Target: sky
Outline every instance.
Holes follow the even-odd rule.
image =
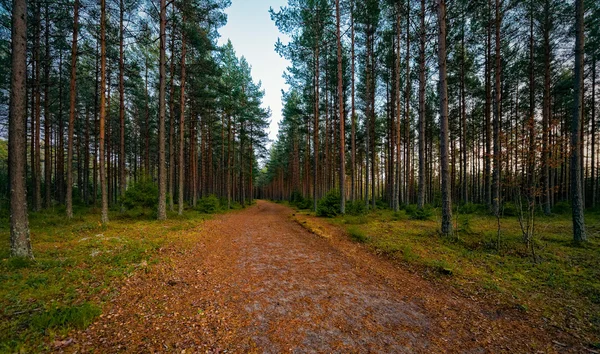
[[[287,90],[287,86],[282,76],[289,62],[281,57],[275,52],[274,47],[279,37],[283,43],[287,43],[287,37],[280,33],[271,18],[268,11],[271,6],[276,10],[287,4],[287,0],[232,0],[232,5],[226,11],[228,18],[227,25],[220,29],[221,37],[218,44],[224,44],[230,39],[238,57],[244,56],[252,67],[252,75],[255,82],[261,81],[266,94],[263,100],[264,106],[270,107],[272,115],[269,131],[269,138],[273,141],[277,138],[278,124],[282,117],[281,113],[282,109],[281,94],[282,89]]]

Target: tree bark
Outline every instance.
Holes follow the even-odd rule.
[[[442,206],[442,219],[441,230],[443,235],[447,236],[451,236],[453,232],[450,187],[450,175],[448,159],[449,130],[448,115],[448,111],[446,55],[446,7],[445,0],[437,0],[438,30],[439,37],[438,42],[439,75],[440,117],[441,128],[440,145],[440,159]]]
[[[185,132],[184,128],[185,116],[185,91],[186,69],[185,59],[186,55],[186,42],[184,34],[182,30],[182,41],[181,64],[181,77],[180,108],[179,131],[179,177],[178,200],[178,214],[183,215],[184,201],[184,146],[185,138],[184,134]]]
[[[502,100],[501,91],[501,63],[500,40],[501,42],[500,33],[501,21],[500,0],[495,0],[495,68],[494,72],[495,78],[495,92],[494,109],[493,132],[493,164],[492,187],[492,210],[494,215],[498,215],[500,211],[500,193],[500,177],[501,165],[500,129]]]
[[[45,47],[44,84],[45,88],[44,97],[44,170],[45,176],[44,180],[45,184],[45,208],[49,209],[52,205],[52,175],[51,152],[51,137],[52,133],[51,128],[50,103],[49,89],[50,85],[50,73],[51,61],[49,40],[50,36],[50,31],[49,8],[48,2],[46,2],[45,9]]]
[[[125,161],[126,157],[125,142],[125,98],[124,75],[125,66],[124,61],[124,15],[125,9],[124,0],[120,0],[119,4],[120,10],[120,17],[119,21],[120,25],[119,38],[119,111],[120,133],[119,171],[119,192],[121,198],[124,197],[126,189],[126,178]],[[121,204],[121,211],[125,207]]]
[[[342,49],[340,27],[340,0],[336,0],[336,19],[337,41],[337,60],[338,82],[338,101],[339,109],[340,131],[340,169],[339,174],[340,182],[340,194],[341,198],[340,203],[340,210],[341,214],[345,214],[345,202],[346,198],[345,191],[345,125],[344,106],[343,83],[342,58]]]
[[[585,226],[581,176],[582,174],[582,169],[580,156],[581,152],[581,141],[580,132],[583,113],[584,58],[584,0],[576,0],[576,20],[575,29],[576,33],[575,52],[575,72],[574,83],[573,112],[571,124],[571,196],[572,208],[573,232],[574,242],[579,243],[587,241]]]
[[[105,0],[100,0],[101,7],[100,32],[100,52],[100,98],[99,137],[99,159],[100,169],[99,167],[102,202],[101,220],[102,224],[107,224],[109,220],[108,217],[108,199],[106,173],[105,144],[105,131],[106,109],[106,7]]]
[[[77,72],[76,67],[77,63],[78,39],[79,2],[79,0],[75,0],[74,7],[73,37],[72,42],[71,65],[70,94],[69,126],[68,130],[67,163],[67,176],[66,209],[67,218],[73,218],[72,192],[73,184],[73,145],[74,129],[76,114],[76,98],[77,94],[76,89],[76,78]]]
[[[166,177],[165,144],[165,116],[166,112],[165,101],[166,78],[165,67],[166,60],[165,56],[166,34],[166,0],[160,0],[160,22],[159,75],[159,127],[158,148],[159,152],[158,161],[159,159],[158,173],[159,195],[157,216],[158,220],[166,220]]]
[[[27,26],[27,0],[13,0],[11,47],[12,51],[11,72],[11,84],[9,110],[9,169],[10,191],[10,251],[11,257],[18,257],[33,258],[28,222],[26,180],[26,146],[27,142],[26,129],[26,77],[27,73],[26,62]]]
[[[426,38],[425,15],[425,0],[421,0],[420,25],[420,37],[419,60],[419,128],[419,148],[418,152],[419,156],[419,175],[418,188],[417,207],[423,210],[425,198],[425,84],[426,86],[425,77],[426,64],[425,51]]]

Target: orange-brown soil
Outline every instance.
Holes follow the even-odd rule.
[[[497,308],[483,301],[466,297],[448,287],[424,279],[348,240],[341,230],[331,227],[324,238],[308,231],[291,218],[293,209],[260,200],[256,205],[242,211],[217,216],[194,231],[194,243],[176,243],[162,251],[161,261],[127,279],[114,300],[104,306],[104,314],[86,330],[72,333],[67,345],[57,346],[55,350],[70,352],[211,353],[252,352],[269,353],[292,352],[346,353],[363,352],[390,353],[438,353],[442,352],[483,353],[511,352],[516,353],[576,352],[585,350],[558,331],[549,330],[541,320],[532,319],[517,310]]]

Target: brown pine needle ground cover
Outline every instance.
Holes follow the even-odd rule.
[[[443,283],[424,279],[401,265],[379,256],[361,244],[349,240],[345,233],[323,221],[307,216],[299,216],[322,226],[322,236],[311,233],[297,223],[289,207],[261,201],[257,205],[242,211],[219,216],[204,223],[200,229],[180,235],[193,241],[167,247],[163,252],[162,261],[126,279],[115,297],[104,306],[102,315],[89,328],[65,335],[53,348],[59,352],[213,352],[378,352],[383,353],[482,352],[581,352],[587,349],[570,335],[516,309],[499,307],[489,299],[466,296]]]
[[[100,216],[98,211],[82,211],[69,221],[65,218],[64,209],[30,214],[30,224],[35,260],[9,259],[9,220],[3,218],[0,226],[0,352],[38,352],[51,350],[56,340],[75,328],[85,328],[102,313],[103,304],[117,296],[116,286],[132,275],[151,268],[168,253],[166,246],[185,249],[185,242],[194,239],[188,234],[197,235],[207,216],[189,211],[182,218],[174,214],[165,222],[157,222],[150,210],[144,215],[139,212],[111,213],[111,222],[105,227],[99,224]]]
[[[300,214],[285,206],[261,201],[253,207],[203,220],[205,216],[197,215],[161,223],[145,220],[113,221],[105,230],[84,220],[59,227],[51,226],[47,230],[64,230],[62,245],[56,243],[57,234],[36,232],[37,262],[20,266],[4,260],[2,265],[14,279],[3,279],[2,292],[4,305],[19,298],[20,310],[14,306],[2,313],[10,325],[2,328],[3,343],[14,343],[8,350],[71,352],[195,353],[200,352],[371,352],[390,353],[471,352],[475,353],[518,352],[595,352],[566,330],[555,328],[534,313],[499,303],[495,295],[486,296],[459,291],[439,275],[424,277],[414,271],[411,266],[377,254],[368,244],[353,242],[345,231],[328,220]],[[47,318],[67,319],[66,325],[51,327],[52,321],[35,320],[39,310]],[[20,284],[10,297],[5,284]],[[48,280],[26,281],[34,276],[46,276]],[[61,271],[44,270],[41,264],[46,264]],[[60,284],[62,289],[46,292],[54,284]],[[316,236],[305,228],[320,230]],[[35,290],[25,290],[42,282]],[[370,244],[376,237],[366,236]],[[459,269],[453,268],[452,279]]]
[[[591,212],[586,218],[590,240],[585,246],[573,246],[570,215],[566,214],[537,218],[536,223],[535,246],[536,260],[524,245],[517,216],[501,217],[500,252],[497,245],[496,218],[481,214],[458,215],[455,221],[457,239],[445,239],[438,234],[439,223],[434,213],[429,220],[413,220],[403,211],[396,213],[386,210],[379,210],[362,216],[340,216],[333,218],[318,218],[305,211],[296,212],[294,218],[301,225],[317,234],[333,240],[352,240],[357,246],[425,280],[434,287],[490,307],[487,311],[500,318],[507,317],[526,321],[548,333],[553,333],[554,350],[592,353],[600,352],[600,233],[600,216]]]

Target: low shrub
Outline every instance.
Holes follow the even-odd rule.
[[[422,209],[420,209],[415,205],[410,204],[412,205],[407,205],[405,208],[406,213],[409,217],[410,219],[415,220],[428,220],[433,216],[433,212],[431,208],[427,206]]]
[[[462,205],[458,208],[458,212],[461,214],[470,214],[481,213],[485,213],[487,210],[486,206],[482,204],[468,203]]]
[[[354,216],[364,215],[366,213],[366,209],[365,202],[361,200],[354,200],[356,201],[351,201],[347,202],[346,207],[346,211],[345,209],[346,214]]]
[[[556,214],[567,214],[571,212],[571,206],[568,202],[564,201],[563,201],[556,203],[552,209],[552,212]]]
[[[319,201],[317,207],[317,216],[324,217],[333,217],[337,216],[340,212],[340,193],[336,190],[331,190],[321,199]]]
[[[122,197],[121,202],[126,209],[132,209],[136,207],[149,208],[156,208],[158,203],[158,186],[154,183],[150,177],[144,177],[136,182],[126,190],[125,195]]]
[[[218,212],[220,208],[220,204],[221,206],[219,199],[214,195],[212,194],[205,197],[199,199],[197,202],[196,210],[202,213],[207,214],[213,214]]]
[[[291,195],[290,200],[290,204],[300,209],[311,209],[313,206],[313,200],[310,198],[304,198],[300,192],[298,191],[293,191]]]

